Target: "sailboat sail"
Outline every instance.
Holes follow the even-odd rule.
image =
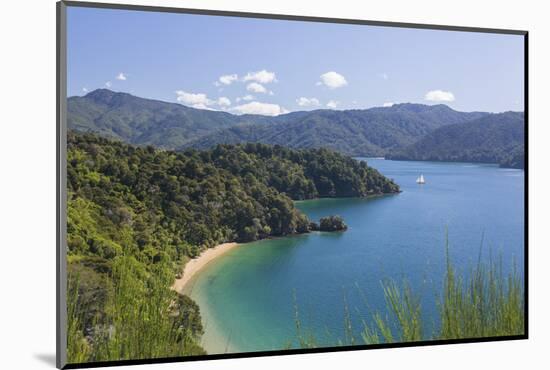
[[[417,178],[416,182],[419,184],[424,184],[425,182],[425,180],[422,173],[419,178]]]

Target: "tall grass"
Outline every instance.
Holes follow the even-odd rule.
[[[370,310],[365,302],[366,315],[359,315],[372,320],[361,320],[362,328],[358,338],[354,332],[347,302],[344,298],[344,340],[335,340],[333,345],[341,345],[395,343],[431,340],[460,339],[520,335],[524,334],[524,300],[523,279],[519,276],[514,261],[511,273],[503,274],[501,257],[496,263],[491,257],[487,265],[481,261],[481,246],[477,263],[469,272],[466,277],[458,273],[450,258],[448,239],[445,247],[446,261],[446,269],[443,278],[441,292],[435,295],[438,317],[432,318],[439,324],[432,333],[423,333],[424,321],[427,316],[423,314],[420,297],[405,279],[400,283],[390,279],[382,281],[382,286],[386,309],[383,313]],[[313,348],[317,342],[314,335],[303,337],[303,326],[296,315],[296,327],[300,329],[298,336],[298,345],[303,348]]]
[[[69,279],[68,289],[67,304],[68,323],[67,324],[67,356],[70,362],[83,362],[87,360],[90,355],[91,349],[89,344],[85,337],[82,329],[83,325],[83,311],[80,306],[78,298],[78,289],[80,277],[76,275],[73,279]]]
[[[524,294],[522,282],[517,272],[514,262],[512,272],[505,276],[502,271],[502,261],[500,257],[498,264],[491,259],[488,266],[482,263],[480,257],[476,267],[471,271],[467,280],[457,275],[449,257],[448,246],[447,242],[446,251],[446,274],[441,302],[439,302],[439,310],[441,318],[441,328],[437,339],[471,338],[514,335],[524,334]]]
[[[505,275],[502,268],[502,259],[484,264],[481,259],[481,247],[477,263],[465,277],[458,273],[450,258],[448,241],[445,242],[446,266],[439,293],[434,295],[437,317],[432,319],[440,324],[429,334],[423,331],[427,315],[423,314],[420,297],[406,280],[399,283],[390,279],[382,281],[382,288],[386,306],[384,312],[373,312],[365,302],[365,312],[359,316],[371,318],[363,321],[359,335],[354,329],[347,299],[344,294],[344,339],[333,341],[332,346],[344,345],[390,343],[445,339],[456,339],[520,335],[524,333],[524,299],[523,282],[514,265],[511,272]],[[79,304],[79,276],[69,277],[67,305],[68,309],[68,335],[67,350],[69,363],[195,355],[206,353],[198,344],[197,334],[203,331],[189,324],[197,313],[187,310],[178,311],[175,293],[170,288],[173,278],[173,272],[169,265],[161,261],[147,269],[132,256],[119,256],[114,259],[112,266],[114,292],[107,300],[103,314],[94,321],[92,328],[84,328],[85,308]],[[313,331],[303,326],[294,292],[295,323],[298,346],[302,348],[315,348],[320,346],[320,342]],[[181,321],[182,312],[188,321]]]
[[[94,322],[93,329],[88,334],[82,326],[81,318],[84,312],[78,304],[78,277],[70,279],[68,299],[68,363],[74,363],[92,361],[100,361],[168,357],[203,354],[202,348],[196,344],[197,340],[189,328],[180,325],[173,305],[177,302],[176,293],[170,289],[174,274],[167,263],[159,262],[150,269],[145,270],[142,264],[130,256],[119,256],[113,262],[112,273],[115,287],[113,295],[106,304],[104,316]]]

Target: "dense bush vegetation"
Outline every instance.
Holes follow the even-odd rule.
[[[328,216],[320,219],[319,228],[320,231],[342,231],[347,229],[347,226],[344,221],[342,217],[338,216]]]
[[[209,151],[188,150],[182,153],[156,150],[152,147],[138,148],[94,136],[70,133],[68,156],[68,229],[70,253],[111,258],[122,253],[124,246],[131,247],[133,252],[151,260],[165,253],[174,261],[184,256],[195,257],[201,248],[228,241],[248,241],[269,236],[278,236],[307,231],[308,219],[293,206],[292,199],[309,199],[319,197],[362,197],[376,194],[398,192],[398,186],[362,162],[325,149],[298,151],[276,146],[253,144],[235,146],[221,145]]]
[[[185,260],[196,256],[205,248],[227,241],[250,241],[267,237],[309,232],[311,226],[308,218],[294,207],[292,199],[343,196],[362,196],[399,191],[398,186],[365,164],[326,149],[299,151],[261,144],[221,145],[207,151],[188,150],[184,152],[163,151],[150,147],[140,148],[92,135],[69,132],[67,165],[68,211],[67,233],[69,272],[69,361],[78,361],[172,356],[203,353],[197,343],[202,331],[198,307],[188,298],[178,298],[170,288],[177,270]]]

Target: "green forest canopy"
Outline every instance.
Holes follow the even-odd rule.
[[[307,218],[295,208],[292,201],[322,197],[355,197],[398,192],[400,187],[366,164],[326,149],[296,150],[262,144],[220,145],[208,151],[188,150],[182,153],[158,150],[152,147],[140,148],[90,135],[70,133],[68,140],[68,221],[69,253],[74,254],[90,254],[103,257],[111,257],[120,253],[125,245],[147,254],[162,251],[174,258],[196,255],[196,249],[201,246],[210,246],[227,241],[249,241],[264,237],[286,235],[305,231]]]

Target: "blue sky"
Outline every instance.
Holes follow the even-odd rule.
[[[254,113],[273,115],[291,111],[325,108],[340,109],[359,109],[405,102],[432,104],[444,103],[457,110],[500,112],[510,110],[523,110],[523,36],[304,22],[117,10],[68,7],[68,96],[81,95],[98,88],[107,88],[144,97],[179,103],[205,109],[225,110],[235,114]]]

